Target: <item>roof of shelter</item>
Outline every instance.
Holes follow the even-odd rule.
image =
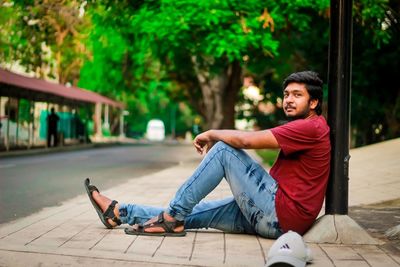
[[[101,103],[124,109],[124,104],[101,95],[97,93],[73,86],[69,87],[59,84],[35,78],[28,77],[11,72],[0,68],[0,95],[30,99],[36,101],[40,101],[49,102],[78,104],[83,102],[90,103]]]

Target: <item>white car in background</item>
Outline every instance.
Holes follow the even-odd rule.
[[[158,119],[153,119],[148,122],[146,132],[146,138],[150,141],[163,141],[165,138],[165,127],[163,121],[162,121]]]

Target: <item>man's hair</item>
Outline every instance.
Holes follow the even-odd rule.
[[[310,100],[314,99],[318,100],[318,104],[315,109],[316,113],[321,116],[322,110],[323,95],[323,91],[322,89],[323,83],[322,79],[319,78],[318,73],[311,71],[303,71],[301,72],[296,72],[291,74],[284,80],[283,85],[283,90],[291,83],[301,83],[305,84],[305,86],[310,96]]]

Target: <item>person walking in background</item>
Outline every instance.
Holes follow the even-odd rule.
[[[323,81],[312,70],[290,74],[283,83],[283,109],[290,122],[271,129],[250,132],[234,130],[210,130],[197,135],[193,142],[198,153],[206,155],[194,173],[181,186],[167,208],[146,206],[137,204],[122,204],[103,196],[87,177],[84,183],[87,193],[101,220],[108,229],[124,223],[134,226],[124,230],[128,234],[136,235],[185,236],[185,229],[213,228],[232,233],[256,234],[268,238],[276,238],[291,230],[302,235],[311,227],[318,215],[323,203],[328,180],[330,164],[330,149],[329,128],[322,114]],[[280,149],[279,155],[269,173],[242,149],[266,149],[264,148]],[[218,185],[224,177],[232,190],[232,197],[214,201],[202,201]]]
[[[59,117],[55,112],[54,108],[52,106],[51,111],[52,112],[48,115],[47,120],[48,129],[47,134],[47,146],[50,147],[53,145],[55,148],[58,144],[58,140],[57,133]]]

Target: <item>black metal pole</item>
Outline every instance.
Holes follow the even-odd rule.
[[[331,143],[332,147],[331,156],[331,165],[330,176],[326,196],[326,206],[325,210],[326,214],[348,214],[348,199],[349,161],[350,157],[349,153],[350,113],[351,64],[352,44],[352,0],[331,0],[330,29],[329,61],[328,72],[328,85],[329,89],[328,98],[328,121],[331,131]]]

